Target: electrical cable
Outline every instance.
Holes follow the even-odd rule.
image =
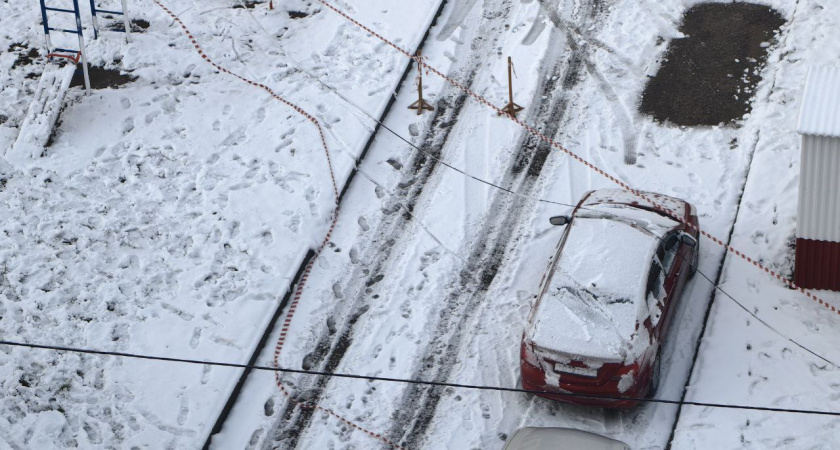
[[[35,344],[30,343],[0,340],[0,345],[87,354],[122,357],[135,359],[236,368],[248,368],[254,370],[324,376],[326,377],[423,385],[489,391],[509,392],[535,394],[549,394],[572,398],[590,398],[610,400],[631,400],[646,403],[654,403],[745,410],[816,415],[840,416],[840,411],[824,411],[805,409],[794,409],[731,404],[660,399],[567,393],[558,393],[554,391],[545,391],[482,385],[428,381],[388,377],[362,375],[346,373],[314,371],[307,370],[202,360],[148,355],[124,352],[94,350],[81,348]]]
[[[554,391],[544,391],[494,386],[416,380],[390,377],[371,376],[345,373],[316,371],[213,361],[209,361],[110,351],[0,340],[1,345],[99,355],[168,362],[195,364],[278,372],[352,379],[426,385],[430,386],[460,388],[477,390],[557,395],[572,398],[591,398],[611,400],[631,400],[646,403],[656,403],[734,409],[789,413],[840,416],[840,412],[781,408],[675,400],[567,393],[558,393]],[[743,310],[777,334],[800,348],[837,368],[836,364],[783,334],[752,312],[717,284],[684,256],[678,253],[683,260],[696,269],[699,274]],[[575,205],[559,203],[564,206],[575,208]],[[578,209],[595,210],[591,208],[581,207]],[[657,238],[661,242],[662,238]]]

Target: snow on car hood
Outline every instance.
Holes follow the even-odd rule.
[[[530,336],[536,347],[555,353],[607,362],[627,361],[636,357],[647,346],[647,337],[640,347],[632,345],[637,337],[636,325],[648,316],[647,304],[644,298],[648,271],[660,237],[678,223],[656,213],[622,205],[609,204],[586,211],[579,211],[573,221],[554,273],[538,305]]]

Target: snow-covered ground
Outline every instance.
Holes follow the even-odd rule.
[[[796,291],[792,291],[740,258],[728,254],[725,262],[720,287],[761,320],[756,319],[721,292],[716,295],[686,394],[686,400],[818,411],[839,411],[840,406],[838,317],[825,308]],[[836,1],[800,1],[786,7],[777,4],[788,20],[780,46],[774,52],[766,74],[773,80],[756,94],[758,104],[747,123],[754,127],[757,139],[755,154],[730,243],[786,277],[792,278],[799,173],[800,139],[794,130],[808,66],[837,65],[836,56],[840,50],[837,28],[840,17],[840,5]],[[674,448],[704,449],[709,448],[837,448],[840,444],[840,417],[730,410],[686,406],[682,409],[673,444]],[[817,295],[835,306],[840,305],[840,294],[818,290]]]
[[[200,58],[184,34],[153,3],[129,2],[136,14],[152,23],[148,30],[125,45],[122,34],[104,33],[98,41],[87,40],[92,65],[114,66],[113,60],[139,79],[118,89],[98,90],[86,97],[79,88],[71,92],[57,132],[44,157],[3,173],[2,204],[2,335],[4,339],[245,363],[306,252],[323,238],[335,202],[317,130],[300,115],[240,81],[217,72]],[[151,365],[136,361],[4,348],[1,438],[15,448],[91,446],[193,447],[202,444],[241,371],[188,365]],[[370,124],[360,123],[346,107],[335,102],[280,54],[287,51],[310,62],[308,69],[377,116],[403,73],[405,61],[393,54],[361,59],[358,52],[375,53],[382,44],[364,39],[364,34],[333,15],[316,13],[304,2],[284,6],[313,14],[307,21],[256,9],[265,32],[251,18],[249,9],[231,9],[237,2],[217,1],[171,5],[193,31],[209,55],[227,68],[267,84],[317,117],[332,138],[330,151],[339,181],[345,180],[370,132]],[[6,41],[40,46],[38,2],[3,3],[4,15],[17,17]],[[368,18],[394,24],[432,14],[430,1],[387,13],[386,2],[366,2],[356,8]],[[418,19],[415,26],[386,27],[389,34],[408,45],[418,40],[428,24]],[[33,89],[24,71],[5,71],[15,89]]]
[[[96,90],[90,97],[73,88],[45,157],[0,167],[0,207],[4,218],[0,238],[0,337],[10,340],[246,363],[309,248],[316,248],[328,230],[335,200],[317,130],[306,119],[263,93],[206,65],[177,25],[149,0],[139,0],[129,7],[151,25],[127,45],[121,34],[107,33],[87,45],[92,64],[129,71],[139,79],[117,89]],[[280,360],[284,367],[511,387],[517,386],[519,341],[530,306],[560,231],[546,220],[570,208],[538,199],[573,205],[585,191],[614,184],[529,136],[525,131],[431,74],[424,77],[425,95],[437,110],[420,116],[405,108],[415,100],[412,72],[384,123],[399,136],[380,128],[343,200],[336,231],[310,276]],[[631,186],[684,198],[697,206],[703,229],[759,260],[786,275],[791,274],[799,150],[794,126],[807,66],[832,62],[840,48],[840,7],[830,0],[766,1],[788,20],[771,52],[749,116],[736,126],[683,128],[659,124],[636,112],[639,97],[692,0],[564,1],[470,0],[447,3],[423,49],[429,63],[501,106],[507,100],[506,56],[511,54],[516,68],[515,95],[522,119]],[[563,405],[529,395],[284,375],[289,390],[410,448],[498,448],[520,426],[571,426],[618,438],[640,448],[697,448],[836,447],[838,420],[798,415],[651,404],[623,412]],[[804,409],[837,410],[836,368],[788,341],[787,337],[837,363],[836,316],[704,238],[699,269],[720,286],[760,319],[755,319],[718,291],[703,327],[714,287],[700,275],[687,286],[664,357],[661,399],[688,400]],[[242,370],[50,352],[1,346],[0,443],[9,448],[118,447],[195,448],[203,445]],[[282,1],[274,12],[264,6],[234,9],[235,0],[170,2],[209,56],[230,70],[263,83],[313,115],[322,123],[341,190],[375,125],[363,112],[378,118],[408,64],[407,58],[316,2]],[[212,448],[374,448],[385,444],[322,413],[302,411],[280,394],[270,372],[252,372]],[[41,46],[37,2],[0,4],[2,16],[13,18],[0,40],[0,87],[0,149],[14,142],[44,60],[18,68],[12,45]],[[403,47],[415,49],[439,8],[439,0],[402,2],[343,0],[334,4]],[[464,176],[447,165],[522,194],[516,197]],[[274,330],[259,364],[270,365],[279,330]],[[838,294],[819,294],[839,306]]]

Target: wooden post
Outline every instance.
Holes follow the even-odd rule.
[[[418,91],[419,99],[415,102],[408,106],[408,109],[413,109],[417,110],[417,115],[422,114],[423,110],[433,111],[433,107],[427,102],[423,98],[423,92],[422,77],[423,67],[420,62],[422,58],[419,51],[416,57],[418,62]]]
[[[273,0],[269,0],[269,9],[272,10],[274,9],[273,2]]]
[[[524,109],[513,101],[512,76],[512,72],[513,66],[511,57],[508,57],[508,67],[509,89],[509,101],[506,105],[498,115],[505,113],[513,117],[516,117],[516,113]]]

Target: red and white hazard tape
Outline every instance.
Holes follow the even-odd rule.
[[[306,266],[295,289],[293,297],[285,316],[280,335],[275,345],[274,360],[275,367],[279,367],[279,356],[284,345],[292,321],[311,270],[318,257],[329,242],[336,226],[339,214],[338,201],[339,193],[330,155],[323,130],[316,118],[298,106],[281,97],[265,85],[241,76],[214,62],[202,49],[194,36],[179,17],[157,0],[152,0],[180,25],[200,56],[208,63],[221,72],[231,75],[250,85],[264,90],[273,98],[290,107],[311,122],[317,128],[324,151],[328,166],[332,185],[336,201],[336,205],[327,234]],[[288,397],[289,401],[303,408],[320,410],[334,417],[345,424],[383,442],[395,448],[406,450],[405,448],[393,442],[381,434],[366,429],[360,426],[330,409],[319,405],[299,401],[288,391],[282,382],[279,371],[275,371],[275,380],[281,392]]]
[[[636,190],[563,146],[517,118],[506,113],[483,97],[462,84],[446,75],[411,53],[384,37],[324,0],[316,0],[321,4],[348,20],[358,27],[414,60],[421,66],[440,77],[450,84],[461,90],[476,100],[511,120],[546,143],[570,156],[575,160],[654,206],[670,213],[676,218],[678,215],[647,197],[640,191]],[[707,232],[681,219],[679,220],[707,238],[774,277],[790,288],[798,290],[809,298],[817,302],[832,312],[840,314],[840,310],[804,288],[800,287],[791,281],[739,251],[733,247]]]

